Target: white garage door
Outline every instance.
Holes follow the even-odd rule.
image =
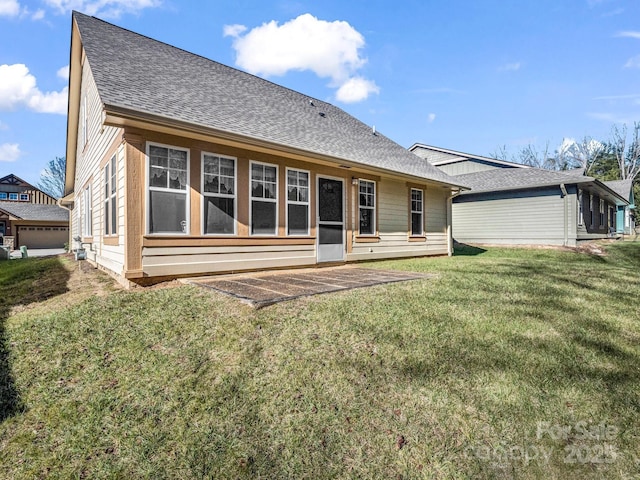
[[[47,248],[63,248],[65,243],[68,242],[68,227],[20,226],[18,232],[18,244],[16,248],[20,246],[27,246],[28,249]]]

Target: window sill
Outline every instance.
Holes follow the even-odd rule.
[[[380,237],[376,235],[370,235],[366,236],[358,235],[355,238],[355,242],[358,243],[379,243],[380,241]]]
[[[409,236],[408,241],[411,242],[426,242],[426,236],[422,235],[420,236]]]
[[[119,244],[119,237],[117,236],[103,236],[102,241],[103,245],[118,246]]]

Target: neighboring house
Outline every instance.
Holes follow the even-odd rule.
[[[499,168],[518,168],[525,169],[530,167],[522,164],[459,152],[443,148],[417,143],[409,148],[410,151],[419,156],[449,175],[457,175],[477,172]]]
[[[616,228],[617,233],[629,235],[635,233],[636,225],[635,218],[636,220],[635,211],[636,207],[634,202],[633,179],[625,179],[627,180],[607,181],[604,182],[608,187],[614,191],[620,196],[627,199],[629,204],[627,205],[621,205],[617,207]]]
[[[4,244],[14,248],[25,245],[29,248],[61,248],[68,239],[68,212],[64,209],[57,206],[57,200],[44,192],[16,176],[12,174],[0,178],[0,235]]]
[[[518,244],[574,246],[583,241],[605,238],[615,235],[618,209],[628,205],[628,198],[621,195],[605,183],[583,174],[583,169],[568,171],[550,171],[434,147],[415,144],[412,148],[414,152],[428,157],[433,163],[451,172],[453,164],[458,171],[470,170],[474,172],[454,175],[458,183],[469,186],[472,190],[462,192],[453,199],[453,235],[457,242],[484,244]]]
[[[62,203],[72,209],[72,238],[80,237],[89,259],[122,280],[144,283],[148,278],[302,266],[383,258],[449,254],[453,251],[450,233],[451,194],[460,190],[458,182],[335,106],[75,11],[72,19],[66,185]]]
[[[4,244],[17,249],[20,246],[25,246],[31,249],[44,248],[63,248],[68,239],[69,231],[69,212],[57,205],[43,204],[36,204],[7,201],[0,201],[0,234],[3,238]]]

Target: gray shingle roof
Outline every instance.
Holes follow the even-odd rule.
[[[2,210],[13,216],[23,220],[40,221],[69,221],[69,211],[56,205],[37,204],[14,202],[0,201],[0,210]]]
[[[333,158],[338,162],[350,162],[451,184],[458,185],[457,181],[381,134],[374,135],[371,128],[337,107],[249,74],[74,11],[73,17],[79,29],[80,37],[102,101],[107,108],[120,109],[188,123],[192,125],[231,133],[249,139],[255,139]]]
[[[625,179],[627,180],[608,181],[602,182],[620,196],[626,199],[630,199],[633,183],[633,179]]]
[[[554,171],[535,168],[511,168],[507,169],[493,169],[473,173],[457,175],[455,178],[472,189],[470,193],[516,189],[533,188],[551,185],[559,185],[563,183],[582,183],[591,181],[595,178],[584,176],[581,172],[569,171]]]

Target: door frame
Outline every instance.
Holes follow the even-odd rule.
[[[347,198],[346,195],[346,182],[344,178],[327,175],[316,175],[316,210],[315,214],[316,220],[316,263],[344,262],[346,257],[346,205]],[[320,259],[320,223],[321,225],[320,214],[320,179],[325,179],[339,181],[342,186],[342,222],[322,222],[328,225],[342,223],[342,238],[341,257],[333,259],[323,260]]]

